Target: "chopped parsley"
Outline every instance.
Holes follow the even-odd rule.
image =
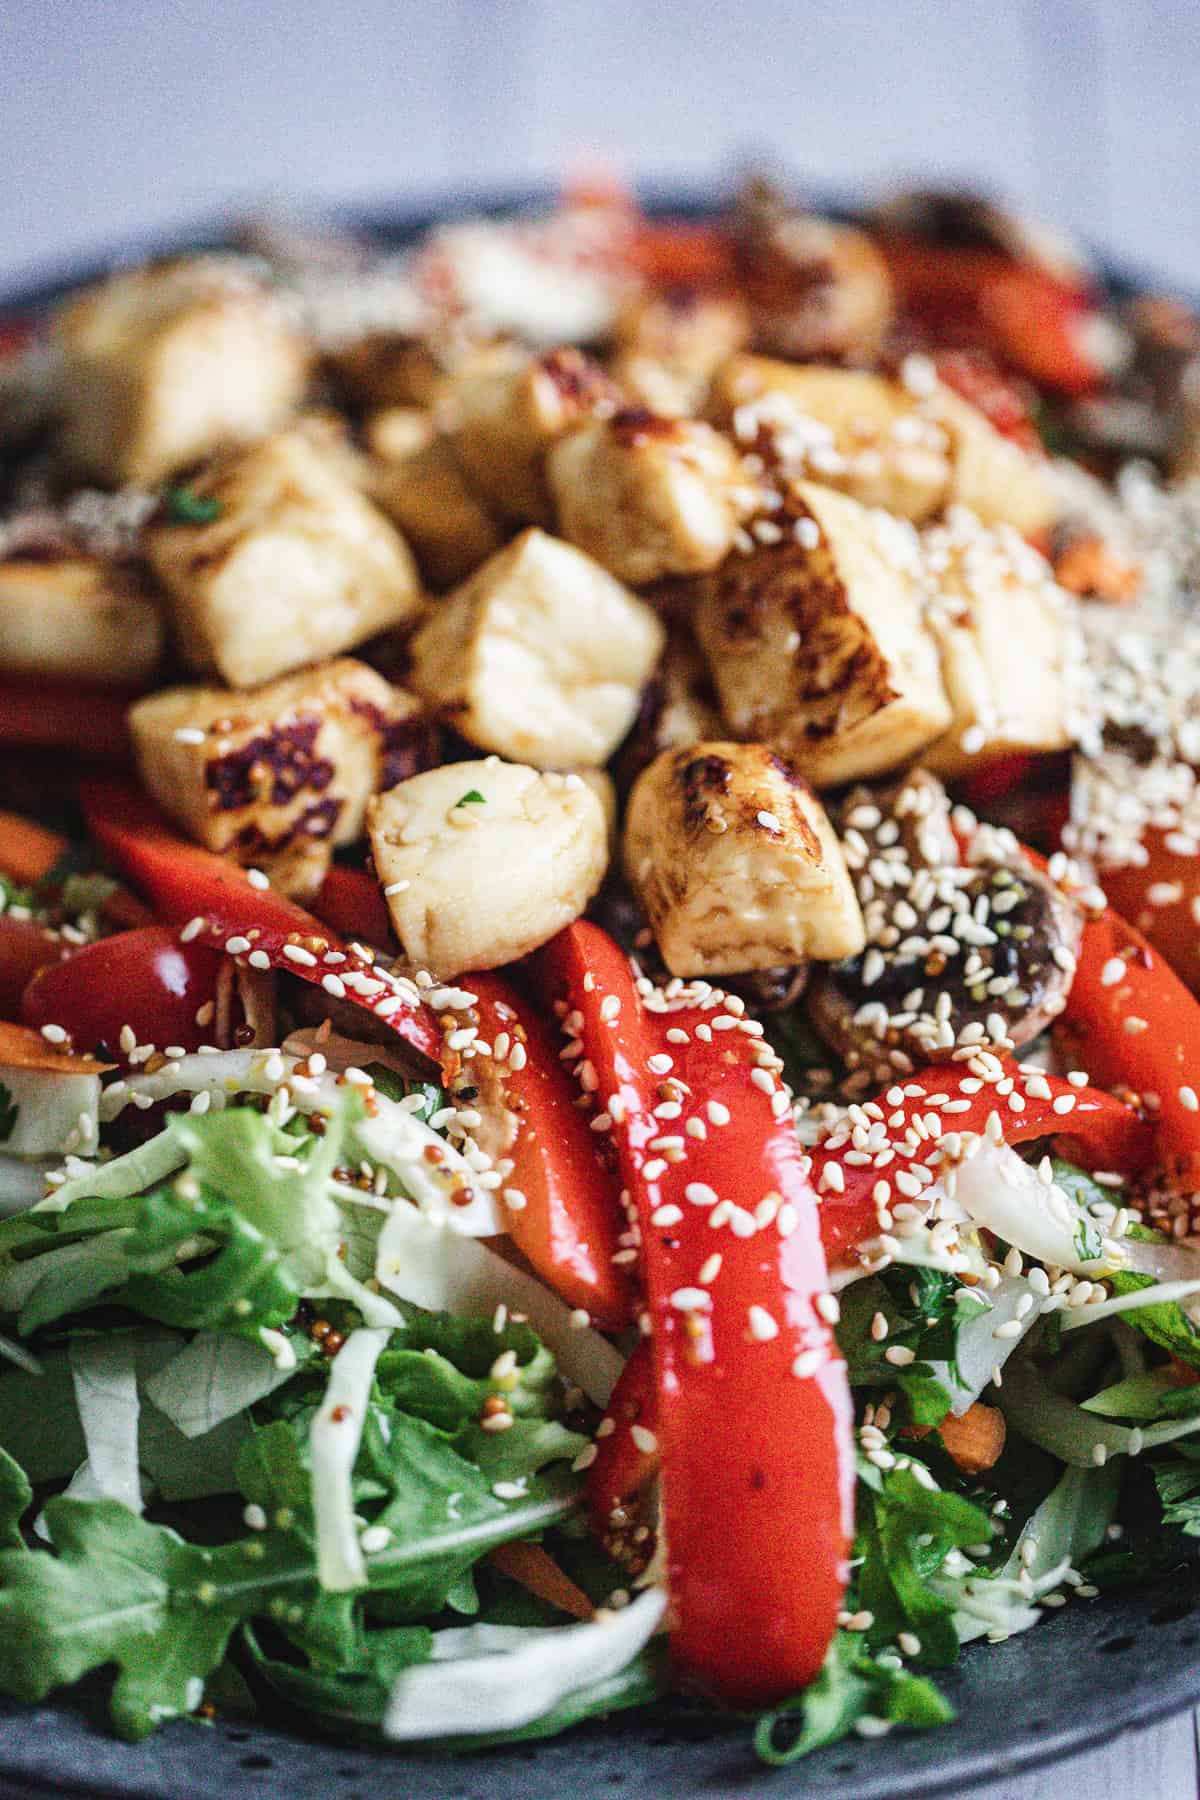
[[[470,789],[455,804],[455,809],[470,804],[486,804],[486,797],[476,789]]]
[[[164,502],[168,515],[174,522],[186,524],[208,524],[220,517],[222,510],[221,502],[214,497],[197,495],[190,485],[182,484],[167,489],[164,496]]]
[[[13,1099],[11,1090],[0,1081],[0,1142],[6,1142],[10,1139],[18,1118],[19,1108]]]

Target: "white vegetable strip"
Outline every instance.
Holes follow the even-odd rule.
[[[353,1590],[366,1584],[366,1568],[355,1522],[352,1475],[362,1435],[376,1362],[388,1341],[389,1329],[360,1329],[352,1333],[332,1363],[324,1398],[310,1429],[313,1504],[316,1524],[318,1576],[323,1588],[336,1592]]]
[[[1086,1304],[1075,1309],[1067,1309],[1062,1313],[1061,1322],[1064,1332],[1080,1328],[1116,1314],[1136,1311],[1148,1306],[1183,1301],[1200,1293],[1200,1278],[1189,1280],[1163,1282],[1100,1302]]]
[[[1028,1357],[1020,1357],[1011,1362],[998,1398],[1008,1421],[1023,1436],[1067,1464],[1084,1468],[1095,1465],[1095,1453],[1100,1446],[1106,1456],[1129,1454],[1131,1442],[1137,1441],[1144,1451],[1200,1432],[1200,1414],[1142,1428],[1122,1426],[1087,1412],[1066,1397],[1055,1393]]]
[[[991,1291],[971,1290],[988,1305],[966,1320],[958,1330],[954,1365],[936,1362],[931,1365],[937,1378],[953,1396],[952,1411],[957,1415],[964,1414],[992,1379],[995,1369],[1002,1368],[1028,1332],[1037,1322],[1042,1301],[1023,1277],[1003,1276]],[[1022,1328],[1016,1337],[996,1338],[996,1329],[1016,1320]],[[1027,1295],[1033,1303],[1023,1316],[1018,1319],[1018,1308]]]
[[[88,1458],[70,1486],[76,1496],[86,1495],[90,1488],[96,1495],[117,1500],[139,1515],[143,1509],[139,1469],[138,1440],[139,1402],[134,1342],[130,1334],[118,1334],[101,1339],[72,1338],[68,1354],[77,1406]]]
[[[9,1155],[27,1157],[59,1155],[69,1152],[93,1153],[99,1141],[98,1116],[100,1085],[99,1075],[58,1073],[5,1066],[0,1073],[16,1113],[4,1147]]]
[[[421,1208],[449,1221],[457,1231],[474,1236],[499,1236],[508,1229],[493,1195],[478,1186],[475,1172],[458,1149],[397,1103],[376,1090],[373,1114],[356,1124],[352,1138],[370,1160],[391,1170]],[[329,1115],[346,1095],[346,1085],[332,1069],[317,1076],[293,1076],[299,1059],[280,1051],[237,1050],[211,1055],[190,1055],[168,1063],[153,1074],[135,1075],[106,1089],[101,1101],[101,1117],[107,1121],[116,1117],[140,1095],[157,1101],[183,1093],[208,1093],[211,1107],[220,1110],[240,1094],[272,1095],[285,1080],[291,1085],[295,1103],[303,1109]],[[475,1198],[466,1206],[451,1205],[447,1194],[454,1188],[470,1190]],[[435,1167],[424,1155],[429,1146],[437,1146],[440,1160]],[[373,1046],[362,1046],[366,1060],[375,1060]]]
[[[76,1200],[83,1198],[123,1198],[140,1193],[162,1181],[182,1167],[186,1161],[186,1155],[166,1132],[160,1134],[110,1162],[96,1165],[62,1183],[34,1209],[40,1212],[56,1212],[64,1210]]]
[[[607,1403],[625,1360],[608,1340],[589,1326],[579,1330],[572,1324],[570,1309],[536,1279],[473,1239],[463,1237],[404,1203],[396,1204],[380,1235],[376,1268],[377,1281],[404,1300],[429,1310],[447,1310],[455,1314],[492,1313],[500,1303],[523,1313],[556,1357],[561,1374],[601,1406]]]
[[[266,1347],[253,1341],[213,1332],[200,1332],[145,1384],[146,1395],[187,1438],[199,1437],[275,1390],[289,1379],[293,1369],[280,1367]]]
[[[58,1159],[44,1159],[40,1161],[26,1161],[10,1155],[0,1154],[0,1217],[22,1212],[40,1202],[46,1190],[45,1176],[48,1169],[55,1166]]]
[[[659,1626],[666,1606],[666,1592],[659,1588],[647,1590],[622,1611],[598,1614],[592,1621],[564,1627],[510,1629],[499,1643],[495,1628],[480,1627],[437,1634],[434,1661],[403,1671],[394,1685],[383,1727],[386,1736],[399,1741],[516,1729],[537,1720],[577,1690],[618,1674],[646,1644]],[[440,1645],[443,1636],[455,1639],[453,1647]]]
[[[1046,1264],[1094,1276],[1116,1266],[1112,1259],[1082,1259],[1075,1239],[1081,1213],[1060,1187],[1044,1185],[1034,1167],[1025,1163],[1012,1147],[985,1142],[959,1167],[954,1195],[972,1219],[1021,1252]]]

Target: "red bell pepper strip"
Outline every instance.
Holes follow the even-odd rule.
[[[390,917],[379,882],[364,870],[334,864],[330,868],[312,902],[312,912],[342,935],[379,948],[394,948],[395,940]]]
[[[600,1329],[620,1330],[632,1317],[632,1285],[623,1267],[614,1263],[624,1222],[615,1167],[602,1161],[600,1140],[577,1104],[579,1093],[558,1056],[559,1046],[541,1016],[502,975],[476,971],[468,979],[483,1040],[494,1045],[499,1039],[504,1055],[494,1055],[486,1067],[500,1083],[500,1100],[516,1121],[516,1138],[508,1153],[514,1165],[508,1184],[523,1197],[525,1205],[506,1214],[510,1236],[537,1272],[573,1307],[585,1310]]]
[[[1200,985],[1200,857],[1176,854],[1168,845],[1175,833],[1158,827],[1147,827],[1140,836],[1146,862],[1099,869],[1099,877],[1112,909],[1133,925],[1166,960],[1194,994]]]
[[[1154,1121],[1155,1160],[1170,1187],[1189,1192],[1200,1190],[1200,1077],[1200,1004],[1164,959],[1140,933],[1110,907],[1087,920],[1065,1011],[1056,1029],[1094,1079],[1139,1101]]]
[[[160,919],[183,926],[191,938],[208,942],[241,962],[278,969],[364,1008],[380,1018],[410,1046],[435,1062],[443,1062],[443,1037],[435,1013],[414,997],[415,991],[379,970],[359,947],[348,945],[299,904],[270,888],[258,889],[238,865],[189,842],[174,831],[139,788],[118,780],[98,780],[81,783],[81,802],[90,831],[106,854],[147,897]],[[245,947],[231,951],[231,942]]]
[[[152,1045],[160,1050],[173,1045],[192,1052],[213,1036],[198,1020],[215,999],[223,957],[217,949],[205,943],[180,943],[177,929],[167,925],[152,925],[102,938],[65,956],[58,955],[30,979],[21,1001],[21,1016],[31,1026],[57,1025],[64,1028],[74,1049],[92,1052],[100,1046],[115,1060],[128,1062],[128,1051],[121,1038],[127,1026],[138,1045]]]
[[[1042,270],[1016,263],[998,251],[938,246],[895,236],[881,243],[902,309],[926,326],[935,341],[985,349],[1043,386],[1072,395],[1089,394],[1103,381],[1104,371],[1088,348],[1085,329],[1097,310],[1089,289],[1059,279]]]
[[[653,1356],[649,1340],[642,1340],[631,1354],[614,1389],[595,1440],[596,1457],[588,1472],[587,1489],[588,1516],[593,1533],[631,1574],[640,1574],[649,1561],[644,1538],[640,1542],[634,1534],[640,1529],[638,1502],[659,1469],[658,1449],[646,1447],[658,1440],[658,1414]],[[639,1439],[633,1436],[633,1427],[639,1427]]]
[[[1039,1072],[1024,1076],[1014,1062],[1005,1061],[998,1081],[985,1081],[961,1063],[936,1064],[898,1081],[878,1098],[866,1115],[886,1122],[888,1147],[895,1153],[886,1164],[846,1162],[845,1151],[856,1149],[850,1131],[840,1132],[812,1152],[812,1172],[821,1196],[821,1234],[830,1263],[851,1261],[858,1247],[890,1228],[889,1208],[905,1197],[894,1185],[896,1171],[928,1166],[941,1132],[984,1137],[992,1112],[999,1118],[1003,1141],[1011,1145],[1042,1137],[1054,1137],[1065,1155],[1082,1167],[1134,1173],[1146,1165],[1153,1150],[1153,1132],[1149,1124],[1120,1099],[1091,1087],[1078,1087],[1061,1078]],[[1009,1103],[1010,1094],[1022,1101],[1016,1112]],[[937,1121],[931,1132],[926,1122],[932,1114]],[[839,1174],[831,1179],[829,1166],[836,1165]]]
[[[72,687],[49,684],[25,685],[0,683],[0,745],[76,751],[94,757],[128,761],[131,753],[125,717],[130,700],[137,697],[136,692],[90,687]]]
[[[577,921],[540,952],[537,968],[549,994],[566,997],[566,1026],[578,1038],[586,1087],[593,1085],[611,1127],[638,1232],[653,1358],[674,1658],[686,1678],[736,1704],[767,1705],[807,1684],[821,1667],[844,1595],[853,1511],[854,1461],[851,1406],[845,1370],[820,1308],[827,1284],[815,1201],[784,1094],[758,1042],[718,1001],[654,1013],[642,1002],[623,952],[599,927]]]

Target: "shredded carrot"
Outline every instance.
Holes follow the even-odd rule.
[[[69,846],[65,837],[17,813],[0,810],[0,870],[22,885],[32,886],[44,879],[61,859]]]
[[[495,1547],[489,1554],[489,1560],[504,1573],[538,1598],[581,1620],[590,1620],[594,1615],[595,1608],[587,1596],[559,1567],[543,1548],[531,1542],[512,1541]]]
[[[948,1455],[964,1473],[977,1474],[991,1468],[1001,1456],[1006,1440],[1006,1425],[1004,1416],[998,1408],[975,1402],[960,1417],[948,1413],[938,1428],[942,1443]]]

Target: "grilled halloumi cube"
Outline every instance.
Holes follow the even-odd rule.
[[[518,524],[551,524],[553,511],[544,468],[545,451],[571,427],[598,409],[616,410],[617,392],[601,368],[581,352],[568,346],[532,360],[522,359],[508,366],[468,368],[447,388],[443,403],[454,450],[470,483],[500,515]]]
[[[151,680],[163,655],[163,624],[159,605],[132,571],[91,556],[61,556],[26,560],[16,556],[0,561],[0,674],[21,679],[140,686]]]
[[[437,427],[432,411],[414,406],[393,406],[381,409],[369,416],[364,428],[364,438],[369,454],[386,462],[398,462],[426,447],[437,436]]]
[[[178,642],[188,666],[200,672],[216,671],[231,686],[250,687],[325,656],[336,654],[409,617],[420,605],[420,588],[413,557],[389,520],[358,490],[337,449],[299,426],[220,460],[190,483],[188,506],[200,523],[160,522],[146,530],[148,557],[168,593]]]
[[[411,680],[418,693],[447,712],[456,729],[473,744],[542,768],[602,765],[634,722],[641,690],[660,655],[665,632],[654,612],[581,551],[532,527],[486,562],[464,585],[440,603],[411,640]]]
[[[928,610],[929,621],[940,648],[943,680],[954,714],[950,729],[924,752],[922,761],[931,769],[948,778],[993,757],[1024,750],[1046,751],[1067,748],[1067,669],[1070,640],[1068,604],[1044,560],[1010,529],[990,530],[961,509],[953,509],[945,525],[932,528],[925,535],[925,551],[938,584],[939,598]]]
[[[771,744],[819,788],[897,768],[946,731],[953,715],[940,681],[938,650],[923,620],[925,571],[916,534],[907,522],[873,511],[830,489],[802,482],[794,488],[795,504],[803,510],[782,542],[733,557],[704,582],[695,623],[731,733]]]
[[[617,352],[612,365],[613,376],[625,391],[652,410],[684,417],[696,412],[703,403],[715,371],[746,342],[751,324],[743,302],[735,296],[709,293],[694,287],[683,286],[654,291],[634,302],[617,321],[615,333]]]
[[[899,383],[862,370],[785,363],[761,356],[737,355],[724,366],[716,382],[709,407],[715,420],[732,428],[737,439],[749,448],[765,433],[772,452],[787,472],[838,488],[862,502],[920,522],[942,508],[951,490],[951,438],[938,422],[921,414],[916,398]]]
[[[161,806],[201,845],[263,871],[285,892],[313,893],[327,871],[334,847],[361,837],[369,796],[418,772],[432,755],[432,735],[418,702],[364,664],[347,657],[247,692],[204,686],[170,688],[136,703],[129,712],[130,730],[143,783]]]
[[[469,970],[501,966],[528,953],[580,915],[601,883],[608,863],[608,833],[601,802],[579,776],[548,773],[490,758],[440,766],[403,783],[369,803],[368,824],[373,855],[397,936],[408,959],[444,978]]]
[[[224,446],[256,438],[277,427],[299,403],[308,379],[310,348],[262,285],[219,259],[197,258],[116,274],[70,302],[58,316],[55,331],[64,360],[61,387],[63,449],[72,462],[106,482],[152,484]]]
[[[466,478],[445,437],[439,437],[399,458],[375,462],[370,487],[377,504],[398,526],[412,546],[425,577],[436,588],[447,588],[463,580],[502,545],[503,535],[493,516]]]
[[[997,431],[985,414],[941,382],[926,359],[911,358],[897,380],[854,369],[795,364],[744,354],[730,358],[715,380],[709,410],[716,423],[730,425],[740,443],[751,444],[763,430],[784,468],[921,523],[953,503],[967,506],[987,523],[1008,523],[1025,536],[1045,529],[1055,518],[1056,504],[1043,463]]]
[[[625,409],[608,418],[590,420],[567,433],[551,450],[545,463],[562,533],[620,579],[639,586],[667,576],[699,574],[715,568],[730,551],[737,523],[735,492],[744,485],[738,458],[729,441],[703,422],[658,416],[639,409]]]
[[[922,404],[929,416],[945,430],[951,442],[952,477],[947,502],[968,508],[986,524],[1008,525],[1023,536],[1033,536],[1051,527],[1061,509],[1044,463],[998,432],[984,413],[943,384],[938,384]]]
[[[641,774],[632,791],[625,821],[623,856],[626,876],[642,904],[668,969],[679,976],[727,975],[794,964],[808,958],[835,960],[861,952],[866,941],[861,911],[836,833],[812,789],[790,764],[763,745],[711,741],[664,753]]]

